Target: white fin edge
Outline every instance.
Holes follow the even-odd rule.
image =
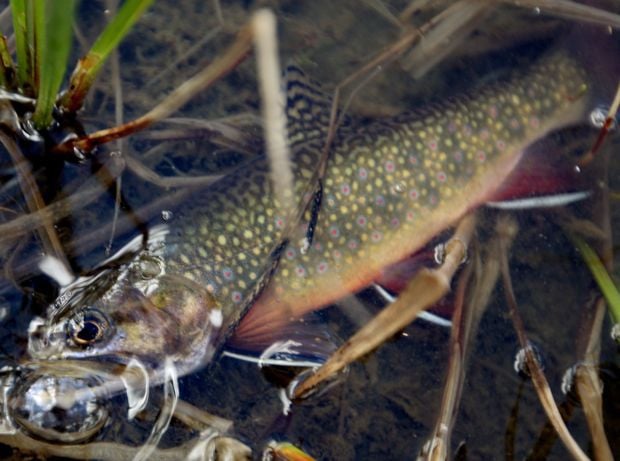
[[[426,311],[422,311],[415,319],[420,319],[432,324],[443,327],[448,328],[452,328],[452,322],[431,312]],[[373,287],[376,291],[385,301],[389,303],[393,303],[397,298],[388,292],[381,286],[375,283]]]
[[[324,363],[323,361],[301,360],[293,360],[273,358],[264,358],[248,355],[227,351],[223,351],[222,356],[238,360],[256,364],[261,367],[266,366],[280,366],[306,368],[312,368],[320,366]]]
[[[563,206],[586,199],[591,195],[591,191],[580,191],[582,192],[577,192],[527,198],[494,202],[487,202],[485,205],[492,208],[503,210],[519,210],[539,208],[547,208]]]

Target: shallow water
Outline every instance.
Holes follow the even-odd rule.
[[[180,380],[181,399],[234,422],[232,434],[258,451],[271,439],[292,441],[318,459],[413,459],[432,430],[441,399],[443,379],[448,358],[449,330],[418,321],[364,360],[351,366],[341,382],[323,394],[293,406],[291,415],[283,417],[278,388],[255,365],[224,358]],[[452,441],[454,450],[463,441],[467,459],[522,459],[535,450],[532,459],[565,459],[568,455],[558,440],[547,454],[536,444],[547,420],[531,384],[514,373],[513,364],[518,345],[500,287],[496,289],[474,340],[461,403]],[[514,213],[521,227],[511,253],[511,276],[529,337],[541,349],[547,377],[558,403],[567,399],[560,391],[562,374],[577,361],[575,351],[583,307],[590,295],[591,280],[586,267],[560,227],[557,214],[540,210]],[[257,5],[250,2],[227,2],[221,7],[225,25],[219,26],[212,2],[157,2],[119,51],[125,120],[139,115],[217,55]],[[356,95],[349,112],[360,117],[376,117],[397,113],[469,87],[472,81],[484,81],[526,59],[560,27],[571,23],[533,12],[504,6],[488,16],[471,38],[459,45],[448,60],[419,81],[412,80],[402,59],[384,69]],[[328,91],[399,35],[400,30],[367,2],[283,2],[276,4],[280,30],[282,62],[293,60]],[[6,364],[24,357],[27,325],[33,315],[40,315],[54,295],[54,286],[36,271],[34,262],[41,251],[34,238],[1,243],[5,256],[4,267],[13,269],[21,285],[20,291],[2,279],[3,320],[0,338]],[[193,139],[163,143],[138,134],[120,146],[161,174],[202,174],[229,167],[242,159],[243,155],[213,144],[202,133]],[[113,194],[103,195],[97,203],[75,212],[58,226],[76,270],[88,268],[105,258],[110,231],[95,233],[113,220]],[[259,104],[252,57],[214,87],[195,98],[177,116],[213,119],[249,112],[256,114]],[[381,303],[369,290],[322,313],[329,331],[341,338],[348,338],[357,328],[350,318],[370,317]],[[119,397],[112,401],[114,420],[97,438],[131,444],[142,444],[151,430],[157,409],[156,403],[137,421],[124,422],[125,401]],[[112,254],[134,233],[121,225],[130,218],[129,208],[138,211],[170,191],[157,188],[127,172],[123,175],[122,192],[127,203],[112,248]],[[603,356],[609,441],[618,453],[618,407],[613,403],[618,387],[618,351],[609,338],[609,321],[603,327]],[[87,131],[115,124],[110,67],[83,114]],[[91,175],[90,164],[43,168],[61,187]],[[576,407],[567,426],[586,451],[590,444],[583,413]],[[161,445],[168,447],[197,435],[174,421]],[[88,37],[95,36],[103,9],[91,5],[85,16],[82,32]],[[20,211],[22,198],[16,185],[2,189],[3,205]],[[158,77],[161,70],[220,26],[220,33]],[[142,220],[161,223],[161,212],[171,210],[173,226],[175,209],[184,202],[155,206]],[[618,137],[611,139],[610,190],[618,190],[613,152],[618,150]],[[518,406],[514,429],[514,458],[506,447],[511,417]],[[589,200],[569,208],[579,216],[589,216],[592,204]],[[389,11],[400,12],[405,2],[384,2]],[[488,242],[491,230],[483,227],[479,232],[482,247]],[[255,126],[245,131],[260,143],[260,130]],[[612,199],[612,230],[619,216]],[[50,197],[58,187],[50,180],[47,193]],[[119,147],[114,144],[104,149],[100,157]],[[487,211],[484,222],[491,222],[495,212]],[[2,220],[9,220],[13,213],[3,211]],[[429,13],[416,17],[417,27]],[[151,133],[168,127],[162,124],[152,128]],[[524,37],[524,23],[532,28]],[[148,149],[161,144],[157,152]]]

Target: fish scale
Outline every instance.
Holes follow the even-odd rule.
[[[307,223],[303,222],[285,250],[269,286],[250,315],[284,319],[302,315],[361,288],[376,278],[382,268],[405,257],[481,202],[510,172],[526,146],[553,129],[583,117],[586,77],[577,63],[563,52],[546,57],[525,72],[518,72],[507,81],[486,86],[475,93],[351,130],[350,120],[333,144],[324,183],[323,200],[311,248],[306,252],[300,251]],[[170,267],[183,273],[192,280],[204,282],[223,306],[229,306],[228,317],[243,300],[269,262],[270,252],[283,237],[285,219],[274,197],[265,160],[259,159],[227,178],[182,213],[175,225],[180,252],[170,255]],[[319,161],[330,105],[329,99],[307,85],[299,85],[288,111],[297,192],[300,196]],[[247,329],[243,325],[237,335],[246,337]]]
[[[550,131],[584,118],[588,92],[587,77],[578,62],[562,51],[545,55],[524,71],[515,72],[505,80],[412,112],[362,125],[346,117],[332,145],[323,184],[322,199],[310,247],[305,247],[310,214],[290,227],[273,193],[267,160],[261,155],[195,196],[176,213],[162,247],[153,246],[163,273],[140,292],[133,280],[140,279],[140,261],[134,263],[104,297],[80,310],[71,309],[69,317],[51,315],[50,324],[32,329],[30,352],[38,358],[79,358],[106,355],[137,357],[156,365],[173,355],[182,374],[198,367],[224,344],[248,350],[261,350],[271,344],[285,324],[367,285],[377,278],[382,270],[410,255],[473,208],[490,199],[516,165],[524,149]],[[326,135],[331,101],[292,68],[288,70],[288,114],[295,192],[301,203],[308,199]],[[93,308],[105,315],[112,327],[88,347],[71,341],[71,332],[86,324]],[[154,308],[158,315],[147,315]]]

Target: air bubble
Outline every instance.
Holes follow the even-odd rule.
[[[615,342],[620,344],[620,323],[615,323],[617,324],[614,324],[611,330],[611,337]]]
[[[402,194],[406,189],[406,185],[402,182],[396,182],[396,183],[392,185],[391,190],[392,194],[395,195]]]
[[[610,109],[606,107],[600,106],[593,109],[590,113],[589,118],[591,125],[597,128],[602,128],[605,124],[609,110]],[[610,127],[609,128],[610,131],[615,129],[617,126],[617,120],[613,119]]]
[[[526,357],[526,352],[528,349],[532,351],[535,359],[541,369],[545,369],[544,368],[541,355],[537,347],[530,343],[524,348],[520,349],[517,353],[515,357],[514,366],[515,371],[520,375],[526,377],[530,377],[531,375],[530,370],[528,369]]]
[[[164,222],[168,222],[172,220],[173,216],[174,216],[172,211],[166,210],[162,210],[161,215],[161,217]]]

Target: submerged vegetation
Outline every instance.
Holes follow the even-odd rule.
[[[618,138],[612,101],[618,83],[620,14],[614,1],[583,4],[560,0],[397,2],[271,2],[275,17],[249,2],[13,0],[0,19],[0,82],[2,93],[0,244],[3,269],[0,292],[3,399],[0,403],[0,452],[17,459],[25,453],[81,459],[208,459],[209,455],[242,460],[262,451],[275,459],[311,459],[294,444],[320,459],[402,459],[420,452],[420,459],[510,459],[611,458],[618,449],[620,362],[610,332],[619,319],[620,299],[615,286],[613,240],[617,238]],[[400,281],[396,302],[380,285],[352,295],[322,315],[318,334],[314,320],[296,327],[310,335],[349,338],[319,369],[298,374],[286,367],[262,369],[218,353],[206,369],[198,362],[187,376],[172,363],[173,350],[161,361],[44,360],[32,354],[37,329],[46,319],[93,302],[109,288],[109,273],[131,277],[136,266],[147,281],[163,258],[159,252],[141,253],[164,222],[173,233],[179,218],[212,183],[265,154],[270,157],[276,199],[291,222],[270,256],[293,258],[282,250],[308,215],[312,230],[320,229],[331,195],[321,196],[335,146],[369,136],[364,130],[374,122],[417,108],[421,117],[433,117],[434,106],[460,92],[487,91],[484,84],[524,67],[546,48],[569,47],[569,54],[582,57],[579,41],[597,40],[590,64],[606,63],[592,89],[607,110],[596,129],[587,122],[553,135],[542,150],[562,153],[536,170],[570,176],[578,165],[580,184],[596,184],[574,204],[507,211],[483,207],[436,236],[415,256],[413,265],[386,282]],[[303,139],[322,152],[299,210],[292,201],[276,46],[268,42],[276,24],[267,24],[266,40],[258,33],[260,16],[278,20],[281,62],[295,62],[333,93],[334,99],[309,100],[330,123]],[[109,326],[110,312],[96,313],[61,330],[62,343],[72,330],[85,351]],[[165,303],[211,296],[202,287],[173,272],[173,291],[148,298],[162,311]],[[411,321],[430,308],[448,318],[450,328]],[[250,211],[242,197],[232,197],[244,216]],[[291,140],[293,157],[307,145]],[[321,91],[302,76],[300,88]],[[306,252],[313,236],[307,233],[299,247]],[[298,135],[297,120],[288,120],[290,134]],[[81,58],[71,67],[77,42]],[[51,389],[61,397],[41,400]],[[257,46],[258,74],[251,54]],[[601,292],[611,307],[611,323]]]

